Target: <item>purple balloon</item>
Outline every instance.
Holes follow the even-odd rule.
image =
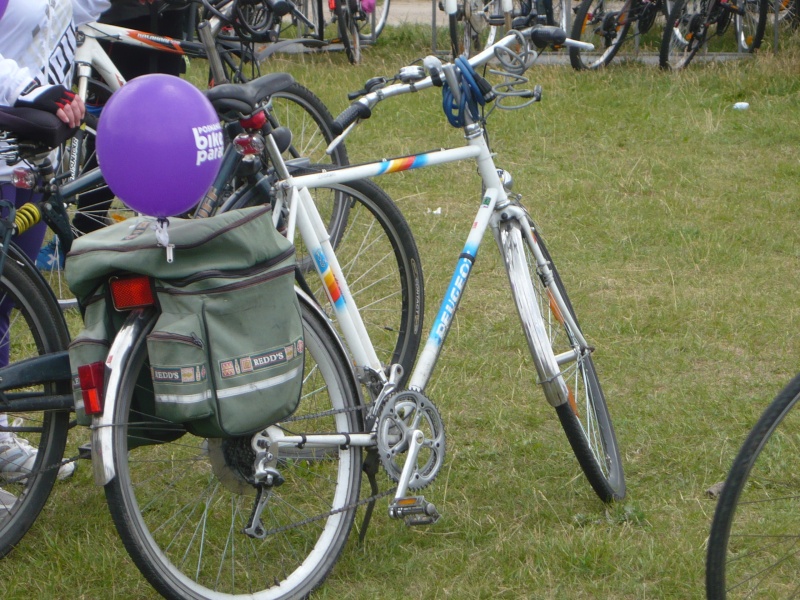
[[[101,113],[96,134],[96,147],[100,169],[111,190],[132,209],[144,214],[162,218],[186,212],[202,198],[218,172],[224,148],[223,136],[218,117],[211,104],[195,86],[178,77],[162,74],[150,74],[133,79],[113,94]]]
[[[8,5],[9,1],[10,0],[0,0],[0,19],[2,18]]]

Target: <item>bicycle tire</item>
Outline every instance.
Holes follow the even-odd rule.
[[[350,4],[352,0],[336,0],[334,11],[337,23],[337,29],[339,37],[348,59],[351,64],[359,64],[361,60],[361,42],[355,18],[355,15],[351,8]]]
[[[324,581],[344,547],[353,524],[361,481],[361,452],[359,448],[277,449],[277,467],[286,482],[272,489],[270,503],[261,516],[266,532],[262,540],[245,536],[242,532],[255,502],[253,488],[242,479],[242,469],[252,469],[253,457],[245,452],[241,443],[249,447],[251,436],[224,442],[197,439],[188,433],[173,442],[128,449],[126,430],[137,418],[130,413],[131,398],[141,372],[148,379],[144,336],[136,342],[132,360],[126,365],[114,422],[127,424],[115,429],[113,452],[117,475],[105,488],[111,514],[125,547],[141,572],[164,597],[178,599],[232,598],[285,599],[305,597]],[[306,347],[304,393],[296,413],[279,426],[295,432],[362,432],[362,410],[356,381],[346,354],[323,315],[304,300],[301,304]],[[194,468],[174,470],[175,461],[185,457]]]
[[[530,242],[517,221],[509,221],[501,225],[499,245],[506,262],[512,291],[542,388],[550,405],[555,407],[559,419],[575,455],[584,473],[597,495],[605,502],[622,499],[625,494],[625,480],[617,440],[599,380],[590,353],[579,353],[576,335],[551,299],[552,292],[546,286]],[[577,319],[561,279],[543,241],[531,223],[531,232],[552,274],[552,285],[558,290],[575,323],[579,327]],[[536,325],[535,310],[544,320],[540,327]],[[555,357],[562,357],[561,363]]]
[[[56,479],[66,444],[69,422],[69,411],[23,412],[13,408],[13,399],[10,410],[6,413],[12,429],[16,429],[15,434],[25,438],[38,449],[37,457],[30,475],[25,480],[2,481],[3,489],[18,497],[13,506],[0,504],[0,558],[13,549],[32,526],[48,498]],[[69,334],[53,294],[30,263],[10,252],[6,258],[0,281],[0,303],[12,302],[15,307],[11,310],[9,332],[5,339],[0,341],[0,346],[7,345],[10,338],[14,342],[10,349],[9,364],[38,355],[66,350],[69,340]],[[47,393],[70,394],[71,385],[50,383],[25,390]],[[22,424],[13,425],[16,419],[22,419]],[[34,431],[24,431],[28,427]]]
[[[800,398],[800,375],[796,375],[779,393],[762,415],[745,440],[733,462],[719,497],[711,527],[706,560],[706,592],[709,599],[769,597],[773,598],[796,597],[798,589],[797,574],[799,564],[796,547],[800,525],[797,508],[797,461],[800,457],[797,436],[800,414],[795,408]]]
[[[735,30],[738,47],[741,51],[752,53],[759,49],[763,40],[768,16],[768,10],[771,3],[769,0],[744,0],[744,15],[735,14],[734,18]]]
[[[333,207],[343,201],[349,208],[346,220],[332,227],[332,243],[349,287],[379,358],[384,365],[402,364],[404,372],[401,382],[401,388],[410,375],[422,338],[424,310],[424,281],[420,257],[409,225],[392,199],[373,181],[366,179],[309,190],[324,219],[328,219]],[[315,297],[320,301],[327,298],[318,276],[312,272],[313,266],[307,250],[300,239],[295,238],[298,262]],[[294,177],[319,171],[319,167],[312,167],[293,172]],[[333,317],[332,309],[326,301],[326,311]]]
[[[384,29],[387,22],[390,8],[390,0],[376,0],[373,13],[365,13],[363,22],[359,29],[360,38],[362,43],[375,43]]]
[[[706,46],[709,36],[709,27],[702,25],[707,20],[711,10],[716,4],[716,0],[675,0],[663,32],[659,56],[659,66],[665,70],[680,70],[687,67],[698,52]]]
[[[471,56],[479,52],[485,47],[486,41],[491,36],[496,35],[496,28],[487,26],[481,0],[465,0],[464,4],[459,6],[459,15],[448,15],[448,20],[452,59],[461,56]],[[474,10],[475,12],[468,12]]]
[[[569,51],[570,63],[575,70],[595,69],[602,68],[611,62],[628,36],[632,21],[626,18],[620,26],[621,12],[617,11],[606,10],[606,0],[583,0],[577,10],[571,33],[571,38],[594,44],[595,50],[591,51],[581,50],[571,46]],[[634,8],[629,8],[629,12],[633,12]],[[632,5],[637,0],[631,0]]]

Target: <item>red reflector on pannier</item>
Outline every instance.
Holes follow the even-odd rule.
[[[82,365],[78,367],[78,372],[84,405],[84,410],[87,415],[92,415],[101,414],[103,409],[104,380],[105,366],[103,362],[95,362],[87,365]]]
[[[110,287],[113,303],[116,310],[121,311],[150,306],[155,304],[154,296],[150,278],[145,276],[131,276],[133,277],[115,278],[110,281]]]

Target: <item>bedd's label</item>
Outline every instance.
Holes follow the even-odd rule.
[[[209,160],[222,159],[224,148],[223,133],[219,123],[213,123],[205,126],[191,128],[193,133],[197,150],[196,167]]]

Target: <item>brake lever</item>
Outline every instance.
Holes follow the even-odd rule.
[[[364,88],[355,92],[351,92],[347,94],[348,99],[351,101],[355,100],[385,86],[388,81],[386,77],[372,77],[365,83]]]

